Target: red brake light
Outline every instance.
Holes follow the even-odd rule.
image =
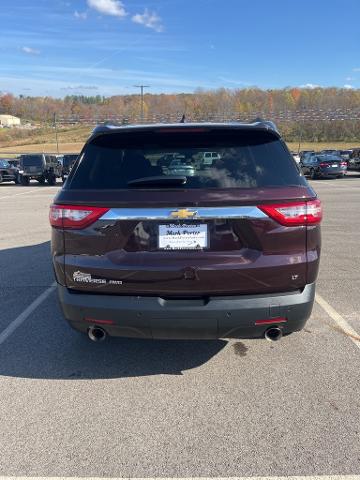
[[[56,205],[51,205],[49,217],[51,226],[56,228],[73,229],[82,229],[90,225],[100,218],[105,213],[110,209],[102,207],[84,206],[60,205]]]
[[[318,165],[320,165],[320,167],[329,167],[329,164],[326,162],[322,162]]]
[[[322,219],[322,208],[320,199],[310,201],[298,202],[278,204],[264,205],[258,207],[271,218],[275,220],[282,225],[287,226],[296,226],[315,225],[320,223]]]
[[[347,163],[348,162],[344,161],[339,164],[342,166],[347,166]]]

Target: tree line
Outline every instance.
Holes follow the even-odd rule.
[[[200,89],[190,94],[155,94],[147,93],[144,97],[144,117],[141,119],[141,103],[139,95],[120,95],[111,97],[75,95],[67,96],[62,99],[50,97],[17,96],[10,94],[0,95],[0,114],[8,114],[19,116],[23,120],[41,125],[53,123],[55,118],[60,125],[83,123],[88,124],[105,122],[132,123],[140,121],[179,121],[185,113],[186,121],[250,121],[257,117],[265,118],[275,121],[286,140],[295,142],[299,139],[310,141],[347,141],[360,140],[360,89],[324,88],[290,88],[267,90],[251,88],[232,90],[223,88],[210,91]]]

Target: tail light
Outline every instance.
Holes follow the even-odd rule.
[[[321,166],[319,167],[329,167],[329,163],[323,162],[322,161],[319,165]]]
[[[320,223],[322,219],[322,208],[320,199],[309,201],[281,204],[261,205],[259,208],[271,218],[278,222],[280,224],[286,226],[298,226],[315,225]]]
[[[342,166],[347,166],[347,163],[348,162],[344,161],[339,164]]]
[[[56,228],[73,229],[82,229],[87,227],[93,223],[110,209],[102,207],[84,206],[60,205],[56,205],[51,205],[50,210],[49,218],[51,226]]]

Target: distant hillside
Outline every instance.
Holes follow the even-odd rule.
[[[247,121],[259,117],[271,119],[276,122],[287,141],[337,141],[360,142],[360,90],[332,88],[290,88],[275,90],[263,90],[256,88],[234,90],[222,89],[211,91],[199,90],[192,94],[148,94],[144,95],[143,120],[150,122],[159,122],[179,121],[184,112],[188,121],[215,121],[234,120]],[[80,130],[81,139],[85,137],[93,124],[106,121],[122,123],[133,123],[141,121],[141,104],[139,95],[131,95],[107,97],[97,96],[69,96],[62,99],[47,97],[16,97],[10,94],[0,96],[0,113],[10,114],[18,116],[23,120],[51,127],[55,119],[61,129],[61,135],[77,130],[64,128],[70,125],[90,125]],[[18,140],[1,131],[0,145]],[[33,136],[31,132],[23,132],[18,136],[24,141]],[[52,133],[48,128],[35,137],[42,139]]]
[[[56,138],[55,129],[52,127],[44,127],[42,128],[35,128],[30,130],[24,129],[0,129],[0,148],[7,147],[16,147],[11,149],[15,151],[17,146],[22,146],[38,144],[38,148],[41,152],[44,144],[54,144],[56,150]],[[57,129],[58,135],[58,141],[59,145],[74,143],[84,143],[91,131],[91,126],[76,126]]]

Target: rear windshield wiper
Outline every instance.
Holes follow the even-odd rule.
[[[185,185],[187,181],[187,176],[151,176],[149,177],[144,177],[135,179],[128,182],[128,186],[135,186],[133,187],[147,185],[156,186],[160,186]]]

